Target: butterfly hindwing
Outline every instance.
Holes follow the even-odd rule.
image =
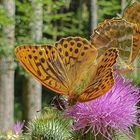
[[[111,48],[106,51],[105,52],[102,58],[99,63],[97,68],[97,72],[95,76],[83,93],[79,96],[78,101],[82,102],[85,101],[89,101],[98,97],[102,95],[108,91],[114,84],[113,71],[113,66],[116,62],[117,56],[118,58],[118,53],[117,49],[113,48]]]

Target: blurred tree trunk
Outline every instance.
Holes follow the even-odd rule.
[[[37,112],[41,110],[41,106],[42,88],[41,84],[32,77],[28,76],[30,77],[25,77],[24,82],[23,100],[23,119],[27,121],[28,121],[34,118],[34,117],[39,113]],[[42,33],[43,19],[43,15],[42,7],[43,5],[41,0],[32,0],[31,3],[32,9],[30,25],[31,33],[32,40],[36,43],[40,41],[42,37]]]
[[[12,127],[14,120],[14,61],[12,56],[10,55],[6,56],[1,54],[0,59],[0,129],[1,131],[5,131],[9,128]],[[1,46],[0,47],[6,47],[8,48],[4,50],[12,50],[14,47],[15,25],[14,21],[15,13],[15,0],[2,0],[1,2],[5,10],[7,18],[7,20],[10,20],[10,23],[5,25],[3,28],[3,41]]]
[[[80,26],[82,26],[82,22],[81,18],[83,18],[83,6],[84,0],[71,0],[69,7],[69,12],[74,12],[76,16],[77,15],[78,15],[77,18],[79,22],[79,24],[78,28],[80,29]]]
[[[89,30],[90,36],[92,34],[94,29],[97,25],[97,1],[95,0],[89,0],[89,26],[90,24]]]
[[[71,0],[70,4],[69,11],[73,12],[77,12],[78,8],[82,5],[82,1],[84,0]]]
[[[126,4],[126,0],[121,0],[121,10],[123,14],[123,10],[125,9],[127,2]]]

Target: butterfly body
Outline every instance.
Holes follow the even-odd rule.
[[[80,76],[79,74],[76,80],[75,80],[72,86],[73,87],[73,91],[77,93],[78,94],[82,92],[83,90],[84,92],[84,90],[89,84],[93,79],[91,78],[95,77],[96,72],[97,68],[97,64],[95,65],[96,64],[92,64],[92,66],[89,66],[85,67],[84,71],[80,73]]]
[[[113,74],[112,70],[115,63],[118,55],[118,51],[114,48],[109,48],[98,60],[98,52],[96,48],[87,40],[83,38],[79,37],[68,37],[62,39],[54,44],[54,46],[44,45],[24,45],[20,46],[15,49],[16,55],[22,66],[31,74],[45,86],[53,91],[67,96],[71,106],[77,101],[84,102],[94,99],[104,94],[113,86],[114,82]]]

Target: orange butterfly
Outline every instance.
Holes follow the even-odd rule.
[[[62,39],[54,44],[54,46],[46,45],[26,45],[20,46],[15,49],[16,55],[22,66],[31,74],[45,86],[50,89],[58,93],[65,95],[69,97],[69,104],[72,105],[78,101],[83,102],[89,101],[98,97],[104,94],[113,86],[114,82],[112,69],[116,61],[118,55],[117,53],[117,49],[111,48],[105,51],[105,52],[101,57],[97,58],[98,54],[97,49],[93,47],[89,41],[83,38],[79,37],[68,37]]]

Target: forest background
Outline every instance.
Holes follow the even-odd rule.
[[[63,37],[70,36],[80,36],[89,39],[95,27],[106,19],[110,19],[117,16],[121,16],[123,11],[130,3],[135,1],[129,0],[67,0],[0,0],[0,130],[4,131],[13,125],[15,121],[19,120],[23,120],[27,121],[31,120],[35,116],[40,113],[41,109],[46,106],[50,105],[53,98],[56,94],[49,90],[41,86],[41,84],[27,74],[18,63],[14,53],[14,48],[19,45],[24,44],[52,44],[58,40]],[[139,73],[140,75],[139,64],[139,57],[135,62],[136,70],[130,75],[132,80],[140,86]]]

